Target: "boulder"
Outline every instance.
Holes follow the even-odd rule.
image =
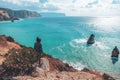
[[[6,37],[7,39],[7,41],[11,42],[15,42],[13,38],[10,36]]]
[[[15,20],[19,20],[19,18],[15,17],[11,19],[11,22],[14,22]]]
[[[116,80],[114,78],[109,75],[105,73],[103,75],[104,80]]]
[[[44,56],[45,57],[41,58],[41,62],[42,62],[41,66],[44,70],[51,71],[56,71],[54,70],[59,71],[72,71],[70,72],[78,71],[75,69],[71,66],[70,66],[66,63],[65,63],[58,59],[54,58],[53,57],[48,55],[44,55]]]
[[[111,59],[113,64],[115,64],[118,60],[119,55],[119,51],[117,47],[116,45],[112,52]]]
[[[116,45],[114,49],[113,49],[111,57],[119,57],[119,51]]]
[[[84,67],[81,71],[85,72],[96,75],[100,77],[102,77],[102,76],[99,72],[91,70],[85,67],[85,69]]]
[[[95,42],[94,37],[96,36],[93,34],[91,34],[87,42],[87,44],[94,44]]]
[[[44,70],[49,71],[50,69],[49,62],[47,58],[41,58],[41,68]]]

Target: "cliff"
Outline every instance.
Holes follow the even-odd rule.
[[[15,18],[25,18],[36,17],[40,17],[40,14],[36,12],[24,10],[15,10],[4,8],[0,8],[0,21],[12,20],[10,19]]]
[[[5,19],[5,21],[10,20],[11,17],[9,15],[6,11],[0,9],[0,21],[4,21]]]
[[[15,80],[28,80],[26,79],[35,80],[116,80],[107,74],[102,75],[98,72],[90,70],[86,68],[85,68],[81,71],[79,71],[75,69],[71,66],[68,65],[70,64],[64,63],[61,60],[54,58],[51,56],[44,53],[44,54],[41,59],[41,67],[38,67],[36,62],[32,61],[35,59],[33,59],[34,57],[33,56],[37,54],[33,48],[29,48],[22,45],[21,45],[14,40],[11,36],[0,35],[0,68],[0,80],[4,79]],[[11,63],[6,65],[8,66],[5,66],[6,63]],[[30,59],[31,64],[28,63],[29,61]],[[25,62],[22,62],[23,61]],[[23,63],[20,63],[21,62]],[[27,64],[27,67],[26,65]],[[29,67],[30,66],[32,67]]]

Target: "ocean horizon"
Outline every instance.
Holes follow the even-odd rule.
[[[117,17],[91,17],[89,16],[77,17],[70,16],[72,17],[47,17],[33,18],[29,18],[23,19],[13,22],[10,21],[0,22],[0,34],[3,35],[12,36],[15,40],[21,44],[29,47],[33,47],[35,42],[36,37],[38,36],[42,39],[43,51],[48,54],[54,56],[52,57],[58,58],[65,62],[66,62],[75,68],[79,70],[84,69],[82,68],[86,67],[90,69],[98,71],[102,73],[107,73],[119,80],[120,78],[120,60],[118,60],[115,64],[112,63],[111,56],[112,51],[115,46],[117,46],[120,51],[120,35],[119,37],[120,29],[120,18],[116,16]],[[86,42],[91,34],[94,34],[95,36],[95,42],[93,45],[89,46],[87,46]],[[120,59],[120,55],[119,58]]]

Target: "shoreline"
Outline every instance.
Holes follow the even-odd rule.
[[[60,71],[60,75],[61,75],[61,71],[66,73],[64,75],[68,74],[69,72],[73,72],[69,74],[76,74],[76,72],[81,73],[81,75],[88,74],[89,74],[90,78],[91,77],[101,78],[101,79],[99,80],[105,80],[103,79],[102,78],[110,78],[112,79],[110,80],[115,80],[115,79],[107,74],[102,74],[99,72],[92,70],[91,70],[87,68],[85,68],[81,70],[77,70],[75,69],[71,66],[68,65],[70,64],[65,63],[61,60],[57,58],[53,58],[53,57],[46,54],[45,53],[43,58],[42,56],[43,65],[42,63],[43,67],[42,68],[44,71],[45,69],[46,74],[48,73],[46,71],[50,72],[48,71],[53,71],[53,74],[56,70],[59,71]],[[10,37],[12,38],[5,36],[0,36],[1,43],[0,44],[1,45],[0,49],[2,49],[2,53],[1,51],[0,54],[3,55],[3,51],[5,56],[6,53],[6,49],[7,51],[7,52],[13,48],[20,49],[24,48],[21,46],[22,45],[14,41],[14,38]],[[8,45],[9,45],[9,47],[5,47],[5,45],[7,44]],[[1,44],[4,42],[6,43],[6,44]],[[82,71],[84,72],[86,73],[82,73]],[[30,49],[27,47],[25,47],[29,49],[28,50]],[[46,62],[47,59],[48,62]],[[39,73],[41,74],[40,71]],[[3,49],[2,47],[3,45]],[[8,38],[10,39],[7,39]],[[11,41],[8,41],[9,40]],[[50,66],[47,66],[48,65]],[[93,76],[94,75],[96,76]]]
[[[25,20],[23,18],[19,18],[19,20],[16,20],[13,22],[11,20],[5,21],[0,21],[0,23],[6,23],[7,22],[12,23],[17,22],[15,21],[20,21]]]

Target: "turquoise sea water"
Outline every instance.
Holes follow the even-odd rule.
[[[120,78],[120,60],[113,65],[111,59],[111,53],[114,47],[117,46],[120,50],[120,18],[116,17],[61,17],[51,18],[53,17],[47,18],[35,18],[23,19],[19,21],[15,21],[14,23],[10,22],[1,22],[0,25],[0,34],[10,35],[11,36],[18,42],[24,45],[33,47],[35,40],[36,37],[38,36],[42,38],[43,49],[45,53],[49,54],[66,62],[78,69],[82,69],[83,67],[87,67],[93,70],[96,70],[102,72],[100,73],[104,73],[104,72],[112,75],[117,79],[119,80]],[[95,34],[95,38],[96,42],[92,46],[88,46],[87,47],[86,42],[90,34],[93,34],[91,33]]]

